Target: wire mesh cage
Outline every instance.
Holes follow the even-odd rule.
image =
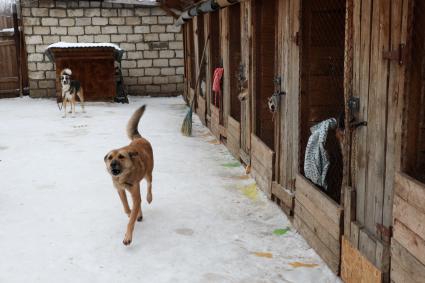
[[[406,122],[407,128],[405,143],[404,147],[407,154],[404,156],[405,160],[405,168],[408,173],[420,181],[425,183],[425,56],[424,52],[425,46],[425,29],[424,31],[425,20],[424,16],[425,10],[425,2],[418,0],[414,2],[412,29],[411,32],[411,55],[409,67],[410,67],[406,100],[407,100],[407,118]]]
[[[344,129],[345,112],[344,107],[344,72],[346,5],[345,1],[335,0],[303,0],[302,5],[301,58],[301,70],[300,133],[300,169],[302,173],[339,204],[341,193],[341,187],[343,175],[342,138],[340,134]]]

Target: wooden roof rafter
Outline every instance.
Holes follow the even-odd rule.
[[[196,4],[201,2],[204,0],[160,0],[159,2],[164,6],[170,9],[175,9],[181,11],[187,10],[188,9],[192,7]]]

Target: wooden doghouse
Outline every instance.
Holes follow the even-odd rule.
[[[116,94],[115,67],[113,62],[121,60],[123,52],[118,46],[112,44],[106,43],[82,44],[84,43],[66,43],[61,42],[50,45],[46,51],[47,56],[56,64],[56,92],[57,96],[61,96],[61,86],[59,78],[62,70],[68,67],[72,72],[72,79],[80,81],[84,91],[84,97],[86,101],[112,101]]]

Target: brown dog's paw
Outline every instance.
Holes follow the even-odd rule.
[[[132,238],[128,236],[127,235],[126,233],[124,240],[123,239],[123,244],[126,246],[130,245],[132,241]]]
[[[146,198],[148,203],[150,204],[151,203],[153,198],[152,195],[153,194],[147,194],[147,197]]]

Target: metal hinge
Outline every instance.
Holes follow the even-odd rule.
[[[281,87],[282,77],[278,75],[273,78],[274,87],[275,91],[274,91],[273,95],[281,96],[282,95],[286,95],[286,93],[285,91],[281,91]]]
[[[391,226],[387,227],[382,224],[378,223],[377,222],[376,227],[377,231],[383,236],[389,238],[391,238],[393,234],[393,227]]]
[[[404,64],[406,56],[406,48],[405,44],[400,44],[398,49],[390,51],[387,51],[383,52],[383,59],[389,60],[393,60],[398,61],[399,64],[402,65]]]

